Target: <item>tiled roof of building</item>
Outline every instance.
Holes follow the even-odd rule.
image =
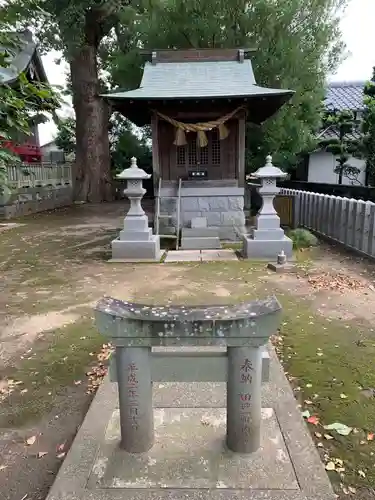
[[[335,110],[339,111],[346,110],[359,111],[363,109],[363,93],[365,82],[363,81],[354,81],[352,82],[334,82],[329,84],[327,90],[325,100],[325,105],[328,110]]]
[[[363,102],[363,92],[366,81],[354,81],[352,82],[335,82],[328,84],[324,103],[327,110],[332,111],[342,111],[346,110],[357,111],[362,111],[364,107]],[[339,130],[333,125],[322,132],[319,136],[320,139],[326,140],[339,138]],[[350,140],[359,140],[362,134],[359,126],[353,130],[352,133],[346,135],[346,138]]]
[[[335,139],[339,139],[340,137],[339,130],[333,126],[331,126],[331,127],[325,130],[324,131],[319,137],[320,139],[324,140]],[[352,132],[351,133],[347,133],[345,137],[346,137],[347,140],[358,140],[361,138],[362,134],[359,127],[358,128],[354,128]]]

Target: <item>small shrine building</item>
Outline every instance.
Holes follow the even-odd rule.
[[[155,225],[157,233],[164,234],[192,226],[192,219],[204,219],[206,228],[216,229],[221,240],[237,240],[245,231],[244,198],[245,176],[245,130],[246,120],[259,125],[277,112],[293,95],[292,90],[264,88],[256,84],[250,57],[252,51],[243,49],[192,49],[188,50],[158,50],[150,53],[150,60],[146,62],[140,87],[134,90],[110,93],[105,96],[111,104],[113,109],[121,113],[139,127],[151,124],[152,131],[153,177],[156,196]]]

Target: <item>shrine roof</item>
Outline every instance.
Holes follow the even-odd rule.
[[[134,90],[110,93],[105,96],[111,100],[157,100],[215,98],[245,97],[275,95],[284,95],[287,99],[294,93],[289,90],[264,88],[256,84],[250,59],[243,61],[216,61],[170,62],[146,63],[140,87]]]
[[[21,73],[31,71],[30,77],[39,81],[48,82],[47,78],[41,59],[39,52],[38,54],[37,46],[33,39],[30,31],[26,30],[19,34],[19,46],[11,49],[7,49],[9,56],[7,60],[10,66],[4,67],[0,67],[0,84],[6,84],[10,85],[18,81],[18,78]],[[2,46],[0,49],[5,50]]]

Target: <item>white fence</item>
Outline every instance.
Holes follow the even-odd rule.
[[[290,195],[294,195],[295,200],[294,207],[294,220],[296,225],[303,226],[359,252],[370,256],[375,257],[375,203],[367,201],[358,200],[292,189],[282,188],[280,194]]]
[[[7,169],[7,183],[9,188],[14,189],[25,187],[56,186],[72,185],[72,169],[70,164],[39,163],[37,164],[27,164],[8,166]]]

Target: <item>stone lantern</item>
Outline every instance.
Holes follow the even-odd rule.
[[[159,236],[152,234],[152,229],[148,227],[148,218],[141,205],[141,201],[146,191],[143,187],[143,180],[148,179],[152,176],[146,173],[143,169],[138,168],[136,157],[131,158],[131,166],[117,175],[117,179],[123,179],[127,180],[127,187],[124,191],[130,202],[130,208],[124,219],[124,226],[120,233],[118,238],[112,241],[112,261],[134,262],[141,261],[159,261],[161,256]]]
[[[269,154],[266,159],[266,164],[255,172],[252,176],[260,179],[261,183],[258,192],[262,198],[262,206],[257,216],[256,228],[252,230],[251,234],[244,235],[243,240],[243,253],[246,258],[265,259],[271,259],[276,260],[277,256],[283,251],[288,259],[292,257],[293,243],[291,239],[285,236],[284,230],[280,227],[280,219],[274,207],[273,203],[274,197],[278,194],[280,190],[276,185],[277,178],[285,178],[286,174],[281,170],[272,164],[272,158]]]

